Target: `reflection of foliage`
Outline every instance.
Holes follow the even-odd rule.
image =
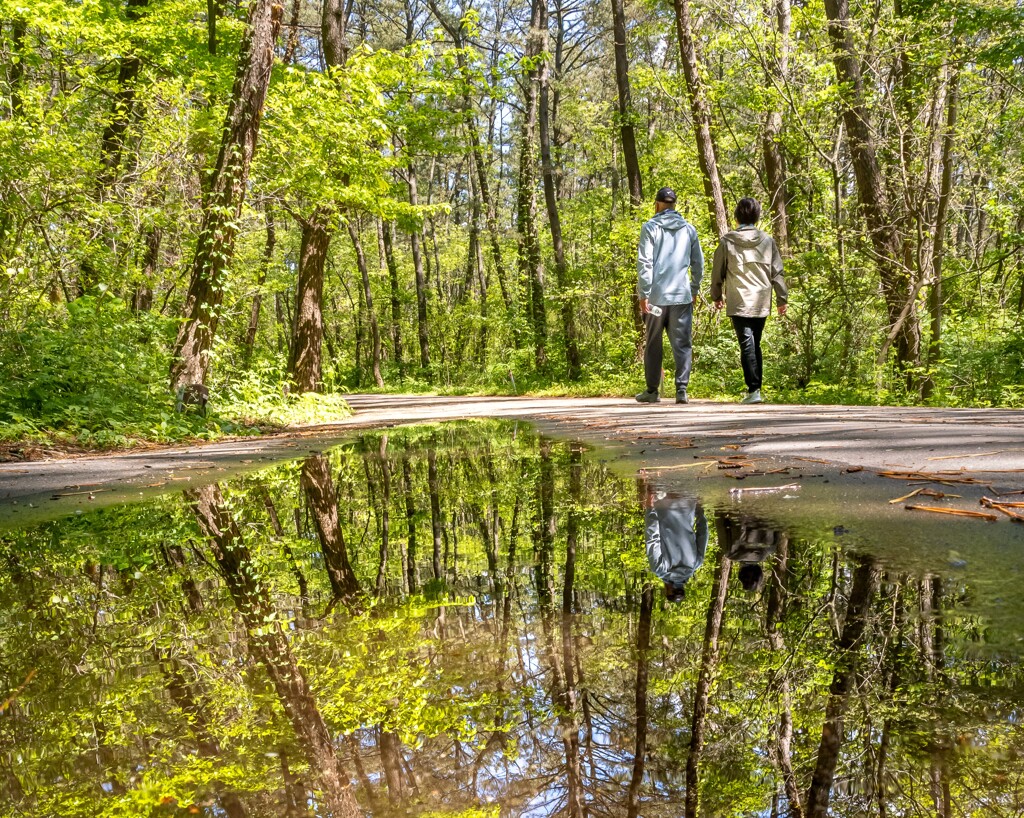
[[[591,815],[620,815],[633,764],[638,612],[647,572],[636,486],[586,457],[577,468],[571,448],[486,423],[381,432],[344,445],[326,456],[339,498],[340,528],[364,595],[357,602],[331,605],[322,549],[299,483],[300,464],[281,465],[222,487],[222,495],[274,607],[263,628],[279,621],[365,808],[382,815],[387,792],[423,818],[493,816],[498,801],[509,811],[568,808],[570,775],[578,774]],[[176,496],[145,505],[101,511],[8,536],[0,542],[0,688],[5,698],[36,671],[0,721],[1,815],[135,816],[194,806],[210,816],[234,798],[249,815],[273,815],[289,787],[316,792],[315,773],[263,666],[251,655],[247,632],[187,506]],[[968,812],[987,799],[1009,798],[1024,748],[1011,722],[1022,678],[1015,654],[986,647],[985,626],[969,609],[972,590],[963,584],[903,575],[891,565],[865,619],[830,809],[835,815],[861,815],[883,800],[892,815],[911,809],[910,794],[943,789]],[[816,761],[829,686],[843,664],[833,631],[848,614],[854,567],[829,539],[792,541],[776,622],[782,651],[769,645],[767,599],[783,578],[769,570],[769,585],[756,597],[730,586],[700,768],[702,811],[708,815],[764,812],[782,788],[777,749],[783,678],[791,695],[793,770],[805,789]],[[654,608],[648,663],[648,740],[640,800],[643,815],[675,815],[682,797],[693,701],[715,562],[721,547],[712,534],[706,565],[691,580],[683,604]],[[402,567],[409,537],[402,459],[408,460],[419,578]],[[432,577],[433,529],[428,451],[436,463],[441,577]],[[385,594],[374,594],[384,525],[388,528]],[[569,543],[570,518],[579,529],[574,550]],[[569,553],[574,553],[574,580],[566,584]],[[282,527],[279,534],[268,513],[268,499]]]

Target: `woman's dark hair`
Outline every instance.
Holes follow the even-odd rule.
[[[742,225],[747,224],[752,225],[757,223],[761,217],[761,206],[757,200],[749,197],[745,197],[740,200],[735,208],[734,215],[737,223]]]

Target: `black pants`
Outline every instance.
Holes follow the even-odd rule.
[[[748,392],[752,392],[761,388],[763,371],[762,364],[761,338],[766,321],[766,317],[756,318],[752,317],[730,316],[740,347],[742,368]]]
[[[644,353],[644,361],[646,388],[648,392],[657,392],[661,384],[663,353],[663,333],[667,332],[672,350],[675,366],[675,387],[677,392],[686,389],[689,381],[692,363],[692,303],[662,306],[663,313],[659,316],[646,314],[646,341]]]

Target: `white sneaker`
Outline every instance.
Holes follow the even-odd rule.
[[[763,402],[760,390],[759,389],[749,393],[739,402],[742,404],[759,404]]]

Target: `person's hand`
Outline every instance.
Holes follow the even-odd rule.
[[[649,299],[640,299],[639,302],[640,310],[642,314],[649,314]]]
[[[787,311],[787,303],[782,302],[777,304],[777,311],[779,316],[782,317],[786,315]]]
[[[716,311],[720,311],[723,307],[724,305],[724,301],[720,299],[714,302],[714,308]]]

